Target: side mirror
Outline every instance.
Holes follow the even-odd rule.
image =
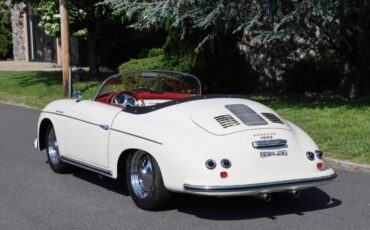
[[[76,102],[80,102],[83,98],[81,90],[78,90],[72,94],[74,94],[73,98],[74,97],[76,101]]]

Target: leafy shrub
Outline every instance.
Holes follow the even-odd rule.
[[[159,56],[150,57],[139,59],[131,59],[130,61],[126,62],[119,66],[119,72],[123,72],[137,70],[145,70],[164,69],[169,69],[163,55],[159,55]]]
[[[9,34],[7,30],[2,30],[4,29],[0,27],[0,59],[6,59],[8,57],[9,51],[10,48],[12,43],[11,42],[11,36],[9,36]]]
[[[12,43],[12,37],[10,29],[10,12],[8,6],[5,5],[5,2],[1,1],[0,2],[0,58],[3,59],[10,57],[11,53]]]
[[[183,72],[193,72],[195,64],[195,57],[191,55],[175,56],[169,56],[164,54],[164,50],[161,48],[153,48],[148,50],[144,50],[142,53],[143,58],[133,59],[120,65],[119,70],[121,72],[136,70],[152,70],[156,69],[165,70],[173,70]]]
[[[164,53],[164,52],[162,48],[153,48],[149,50],[147,56],[148,58],[153,57],[157,57],[162,55],[163,57]]]

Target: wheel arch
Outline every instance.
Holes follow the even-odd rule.
[[[120,155],[117,162],[117,177],[119,180],[126,181],[126,163],[129,155],[137,151],[141,150],[142,149],[131,148],[123,151]]]
[[[171,193],[166,187],[164,183],[163,178],[160,171],[160,167],[154,156],[149,152],[142,149],[136,148],[132,148],[126,150],[122,152],[119,158],[117,168],[117,178],[121,181],[127,186],[127,190],[131,196],[136,205],[141,208],[147,210],[156,210],[161,208],[166,205],[169,200]],[[131,173],[132,168],[126,170],[128,166],[132,163],[130,155],[134,157],[138,154],[131,155],[133,153],[137,153],[147,155],[149,155],[152,161],[151,163],[150,170],[152,177],[150,184],[144,185],[139,181],[140,176],[136,176],[138,178],[134,179]],[[135,159],[135,164],[141,162],[137,161],[144,155],[140,155]],[[143,194],[146,193],[146,196],[141,196],[137,194]],[[131,162],[127,163],[129,159]],[[139,171],[136,173],[140,173]]]
[[[50,119],[48,118],[44,118],[41,122],[39,128],[38,141],[39,139],[39,148],[40,150],[44,150],[46,147],[46,141],[47,129],[49,125],[52,125],[52,123]]]
[[[157,161],[157,163],[159,166],[161,168],[157,158],[149,151],[139,148],[130,148],[121,152],[117,162],[117,179],[124,181],[126,180],[126,166],[129,155],[138,151],[143,151],[147,153]]]

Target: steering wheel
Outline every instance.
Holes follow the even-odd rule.
[[[125,108],[128,106],[132,107],[139,106],[145,106],[145,103],[143,99],[135,93],[131,91],[123,90],[119,90],[111,95],[107,100],[109,103],[121,105]]]

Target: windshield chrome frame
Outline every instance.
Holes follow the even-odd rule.
[[[160,73],[167,74],[165,73],[172,74],[177,74],[194,79],[198,84],[199,86],[198,92],[197,92],[196,96],[198,96],[202,95],[202,88],[200,80],[194,75],[186,73],[174,71],[162,70],[142,70],[140,71],[128,71],[123,73],[115,74],[107,78],[101,85],[95,96],[92,100],[95,101],[99,95],[106,84],[108,82],[112,79],[117,78],[123,77],[124,79],[125,75],[128,75],[138,73]]]

